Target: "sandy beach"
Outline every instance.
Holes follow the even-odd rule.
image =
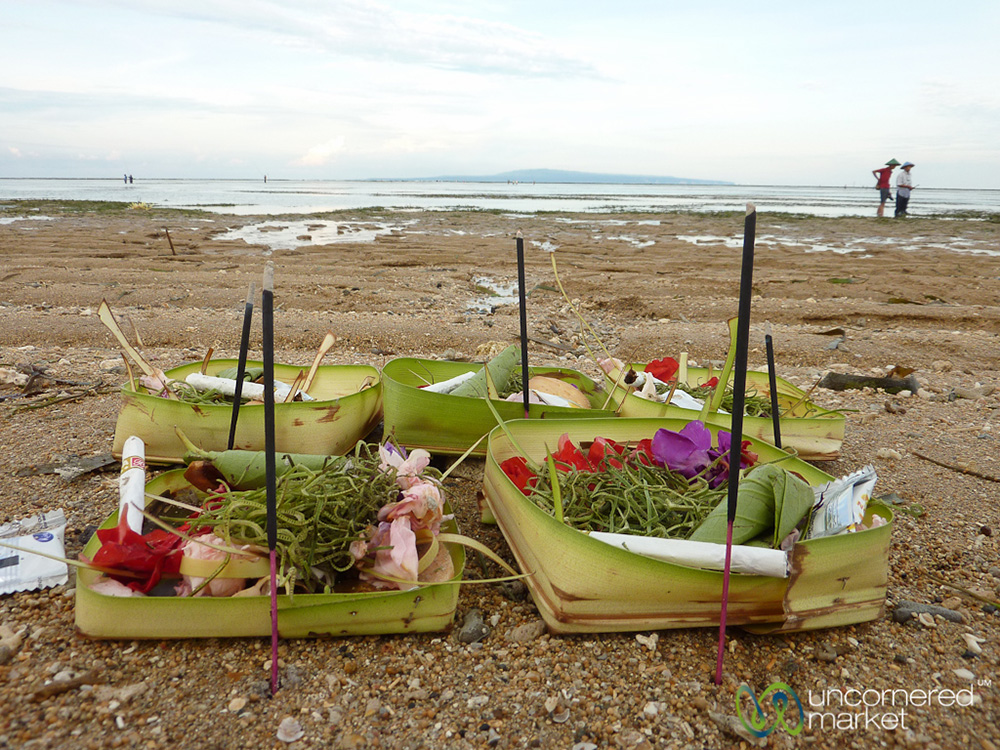
[[[533,604],[491,585],[465,586],[452,633],[282,642],[287,684],[274,698],[265,697],[264,640],[103,642],[84,639],[74,630],[72,585],[0,597],[0,626],[25,638],[0,657],[0,747],[287,747],[275,735],[282,718],[294,716],[306,732],[295,748],[608,748],[722,748],[749,742],[722,729],[709,713],[734,714],[735,687],[784,681],[801,695],[830,688],[974,688],[975,705],[914,707],[901,729],[807,730],[798,737],[773,733],[768,746],[992,748],[1000,747],[1000,613],[987,602],[1000,600],[1000,223],[988,221],[758,216],[749,365],[763,369],[765,322],[772,327],[779,375],[809,389],[828,371],[881,376],[895,366],[912,369],[921,390],[906,397],[875,391],[813,391],[813,401],[848,415],[842,457],[820,467],[838,476],[872,463],[880,475],[876,493],[897,498],[885,615],[858,626],[770,637],[731,630],[723,685],[713,685],[716,630],[661,631],[651,648],[632,633],[510,640],[517,627],[539,621]],[[743,214],[508,214],[496,212],[354,211],[284,219],[94,204],[31,202],[5,204],[0,224],[0,370],[39,374],[27,396],[18,382],[1,383],[0,522],[62,507],[68,516],[66,551],[72,558],[117,504],[117,467],[68,480],[31,468],[110,451],[125,373],[119,347],[95,315],[103,298],[156,365],[165,369],[202,358],[210,346],[218,358],[237,355],[244,296],[269,259],[275,263],[276,358],[307,367],[328,330],[338,338],[325,362],[382,365],[396,355],[481,360],[485,352],[518,337],[517,307],[493,296],[490,289],[516,281],[515,233],[525,237],[531,362],[567,366],[597,377],[576,318],[556,287],[552,258],[564,288],[611,353],[632,362],[685,352],[700,364],[721,364],[728,348],[725,321],[736,314]],[[462,530],[512,560],[499,531],[478,521],[483,462],[469,459],[446,485]],[[961,614],[961,621],[894,622],[893,611],[902,600],[939,605]],[[471,609],[479,609],[492,632],[478,644],[459,643],[456,632]],[[37,690],[67,669],[93,683],[47,696]],[[273,225],[253,243],[221,236],[263,222]],[[270,250],[266,242],[285,225],[296,247]],[[260,318],[252,331],[251,356],[260,357]],[[982,639],[980,655],[968,650],[967,633]],[[545,707],[554,696],[569,715]],[[485,577],[473,561],[466,574]]]

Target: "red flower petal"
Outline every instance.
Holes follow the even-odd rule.
[[[539,478],[527,466],[527,462],[525,458],[520,456],[516,456],[503,461],[499,466],[524,495],[529,495],[529,488],[534,487]]]
[[[673,379],[679,367],[679,363],[671,357],[666,357],[658,360],[653,360],[646,365],[644,370],[663,382],[668,382]]]
[[[623,464],[621,460],[612,457],[624,454],[625,446],[619,444],[614,441],[601,437],[597,437],[589,448],[587,458],[596,471],[605,471],[608,466],[616,468],[621,468]]]
[[[582,471],[594,471],[594,468],[578,447],[569,439],[568,434],[564,433],[559,439],[559,450],[553,456],[556,462],[556,469],[564,471],[569,471],[572,467]]]

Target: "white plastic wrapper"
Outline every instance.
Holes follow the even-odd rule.
[[[0,546],[0,595],[21,591],[35,590],[65,584],[68,580],[68,566],[66,562],[32,553],[37,552],[59,558],[65,558],[64,537],[66,518],[61,509],[0,525],[0,543],[11,546]]]
[[[861,526],[873,490],[877,480],[877,475],[873,465],[868,465],[859,470],[815,488],[816,500],[805,538],[813,538],[857,531]]]

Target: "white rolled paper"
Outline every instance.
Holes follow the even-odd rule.
[[[448,394],[464,382],[477,374],[477,371],[473,370],[459,375],[444,381],[427,385],[421,388],[421,390],[444,394]]]
[[[684,566],[722,571],[724,567],[726,546],[722,544],[675,539],[656,538],[604,532],[589,532],[589,536],[610,545],[647,557]],[[785,551],[744,545],[732,545],[731,572],[781,578],[787,578],[789,574],[788,558]]]
[[[123,445],[121,472],[119,480],[119,519],[124,514],[129,528],[138,534],[142,535],[143,516],[141,511],[145,506],[145,448],[143,440],[136,436],[129,436]]]
[[[227,396],[235,396],[237,380],[206,375],[199,373],[191,373],[184,379],[187,384],[200,391],[215,390]],[[249,382],[244,382],[241,392],[241,397],[253,400],[262,400],[264,393],[264,384]],[[274,396],[276,403],[283,403],[291,390],[290,385],[275,381]],[[299,390],[296,395],[304,401],[315,400],[314,398],[303,391]]]

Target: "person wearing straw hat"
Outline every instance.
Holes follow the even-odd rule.
[[[908,161],[901,166],[901,171],[897,176],[897,193],[894,218],[906,217],[911,191],[913,188],[910,172],[914,164]]]
[[[871,171],[877,180],[876,188],[880,191],[880,204],[877,213],[877,217],[883,217],[886,201],[892,198],[890,189],[892,170],[900,163],[893,158],[886,162],[884,167]]]

